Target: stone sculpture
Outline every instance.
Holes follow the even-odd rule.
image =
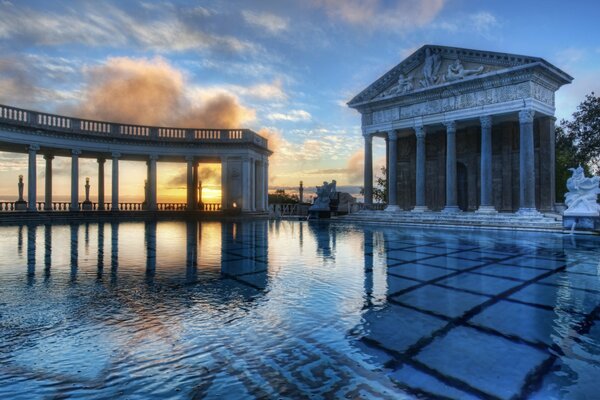
[[[583,169],[580,165],[578,168],[570,168],[572,175],[567,181],[567,188],[569,192],[565,194],[565,202],[568,208],[564,213],[565,216],[600,216],[600,206],[597,201],[598,195],[600,192],[600,176],[586,177]]]
[[[428,87],[436,84],[439,78],[438,74],[441,64],[441,57],[438,52],[434,51],[433,52],[430,48],[426,48],[425,53],[425,61],[422,72],[423,72],[423,78],[420,82],[421,86]]]
[[[18,210],[26,210],[27,208],[27,203],[24,199],[23,195],[24,187],[23,179],[23,175],[19,175],[18,180],[18,192],[19,196],[17,201],[15,203],[15,209]]]
[[[93,206],[89,198],[90,190],[90,178],[86,176],[85,193],[85,199],[83,203],[82,204],[82,209],[86,211],[92,210]]]
[[[405,75],[401,73],[396,84],[391,87],[383,93],[383,96],[387,96],[395,94],[403,94],[412,91],[414,87],[412,82],[413,78],[410,76],[406,77]]]
[[[336,192],[336,181],[334,180],[330,183],[325,181],[322,186],[317,186],[317,198],[315,199],[313,204],[310,208],[310,210],[321,211],[330,211],[330,204],[331,200],[335,198]]]
[[[448,66],[446,77],[446,81],[453,81],[463,79],[468,76],[473,75],[479,74],[483,72],[484,68],[485,67],[481,66],[475,69],[465,69],[460,60],[456,59],[455,61]]]

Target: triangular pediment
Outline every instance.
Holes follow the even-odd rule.
[[[544,63],[564,75],[563,80],[567,83],[573,80],[570,76],[540,58],[527,56],[450,47],[430,45],[425,45],[416,51],[399,64],[393,68],[351,100],[348,105],[352,107],[374,100],[391,98],[409,95],[413,93],[448,84],[456,83],[503,70],[510,70],[522,66],[537,63]]]

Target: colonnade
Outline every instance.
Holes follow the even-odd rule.
[[[533,128],[534,111],[530,109],[523,109],[518,114],[520,130],[519,164],[520,168],[519,205],[518,214],[527,215],[538,215],[535,203],[534,132]],[[481,213],[497,213],[493,205],[492,188],[492,133],[493,115],[484,115],[479,118],[481,134],[480,167],[480,204],[476,212]],[[457,202],[456,137],[456,120],[449,120],[444,123],[446,130],[446,201],[443,212],[452,213],[460,211]],[[425,200],[426,186],[426,141],[427,127],[419,124],[412,127],[416,138],[416,178],[415,193],[416,202],[413,212],[420,212],[429,211]],[[397,177],[398,131],[394,130],[386,133],[387,137],[388,199],[387,211],[398,211],[397,188]],[[365,190],[365,204],[373,204],[373,173],[372,142],[373,134],[364,134],[365,146],[364,184]]]

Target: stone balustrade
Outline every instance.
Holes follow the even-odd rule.
[[[36,202],[36,210],[41,212],[44,211],[70,211],[71,203],[72,202],[65,201],[61,202],[52,202],[50,208],[47,208],[45,202]],[[166,203],[157,203],[157,207],[158,211],[185,211],[187,208],[187,203],[181,203],[170,202]],[[120,202],[118,205],[120,211],[142,211],[147,209],[145,203],[135,202]],[[99,210],[99,203],[95,202],[91,202],[91,209],[83,209],[84,202],[79,202],[79,210],[84,211],[110,211],[112,207],[112,203],[108,202],[104,203],[104,210]],[[221,211],[221,203],[204,203],[199,206],[198,211],[213,212]],[[5,201],[0,203],[0,211],[17,211],[15,205],[14,201]]]

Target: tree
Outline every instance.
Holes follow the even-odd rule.
[[[562,120],[560,126],[556,127],[556,197],[558,202],[563,201],[566,190],[566,181],[572,175],[568,169],[581,165],[587,174],[600,172],[600,99],[592,91],[577,108],[570,121]]]
[[[381,176],[376,176],[376,184],[373,188],[373,200],[378,203],[387,203],[387,171],[385,167],[381,167]],[[364,196],[364,187],[361,187],[360,194]]]
[[[298,195],[291,195],[286,193],[284,189],[278,189],[273,193],[269,193],[268,198],[269,204],[288,204],[292,203],[294,204],[299,202],[299,198]]]
[[[593,91],[591,94],[587,95],[584,101],[577,107],[577,111],[573,113],[572,120],[568,121],[561,121],[561,127],[565,136],[575,147],[575,151],[576,160],[585,165],[592,171],[597,174],[600,170],[600,97],[596,97]]]

